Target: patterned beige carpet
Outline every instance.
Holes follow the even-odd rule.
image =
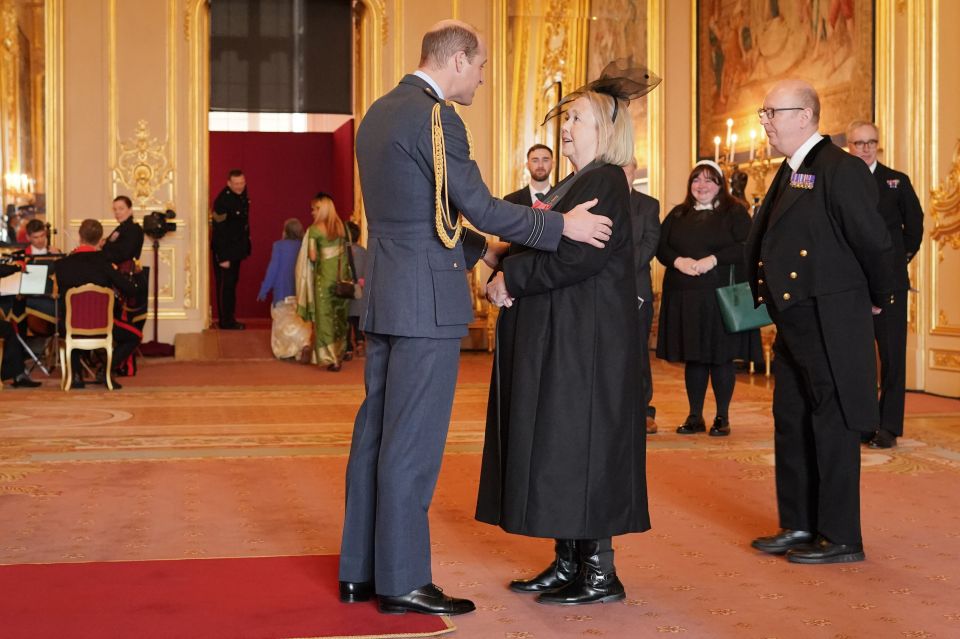
[[[435,581],[453,594],[475,598],[480,611],[457,619],[457,637],[523,639],[681,635],[687,637],[826,637],[960,637],[960,511],[960,401],[909,394],[907,436],[892,452],[864,452],[863,513],[867,562],[846,566],[798,567],[750,550],[750,538],[776,529],[772,460],[771,385],[764,377],[740,375],[731,414],[733,436],[721,440],[672,434],[686,413],[681,368],[655,362],[656,403],[662,433],[649,438],[648,475],[653,531],[616,539],[618,571],[628,590],[627,603],[569,609],[541,606],[504,588],[509,579],[536,571],[549,560],[549,542],[512,536],[473,520],[490,362],[487,355],[464,355],[445,463],[432,510]],[[362,362],[349,362],[339,374],[281,361],[233,359],[219,362],[150,362],[120,391],[108,394],[100,386],[63,394],[52,380],[36,391],[4,389],[0,399],[0,563],[331,554],[338,551],[343,495],[343,477],[353,417],[362,397]]]

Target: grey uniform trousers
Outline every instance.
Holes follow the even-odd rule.
[[[389,596],[402,595],[432,582],[428,512],[439,472],[451,413],[459,362],[460,339],[413,338],[368,333],[365,373],[366,397],[356,417],[346,477],[346,504],[340,561],[339,580],[355,582],[374,581],[377,594]]]

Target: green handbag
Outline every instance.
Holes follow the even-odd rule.
[[[753,295],[747,282],[735,283],[733,265],[730,269],[729,285],[716,289],[716,295],[725,327],[728,333],[736,333],[755,329],[771,324],[772,321],[766,309],[765,305],[755,308]]]

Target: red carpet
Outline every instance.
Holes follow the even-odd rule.
[[[337,557],[333,555],[311,556],[132,562],[36,564],[0,566],[0,634],[4,639],[87,638],[149,638],[260,639],[340,637],[424,637],[447,633],[455,629],[446,619],[413,614],[396,616],[379,614],[375,604],[340,604],[336,590]]]

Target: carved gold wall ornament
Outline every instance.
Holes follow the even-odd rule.
[[[113,169],[113,179],[115,184],[121,185],[130,193],[136,209],[149,209],[166,207],[170,199],[168,192],[162,200],[157,192],[166,187],[172,187],[174,170],[167,155],[166,144],[152,137],[146,120],[139,120],[133,136],[125,142],[120,142],[120,151],[116,165]]]
[[[940,349],[931,349],[930,354],[930,367],[937,369],[951,371],[960,371],[960,351]]]
[[[184,256],[184,284],[183,307],[186,308],[191,308],[193,305],[192,290],[192,265],[191,254],[188,250]]]
[[[953,156],[953,162],[944,182],[937,188],[931,191],[930,209],[935,224],[929,236],[942,247],[946,244],[956,250],[960,250],[960,140],[958,140]]]

